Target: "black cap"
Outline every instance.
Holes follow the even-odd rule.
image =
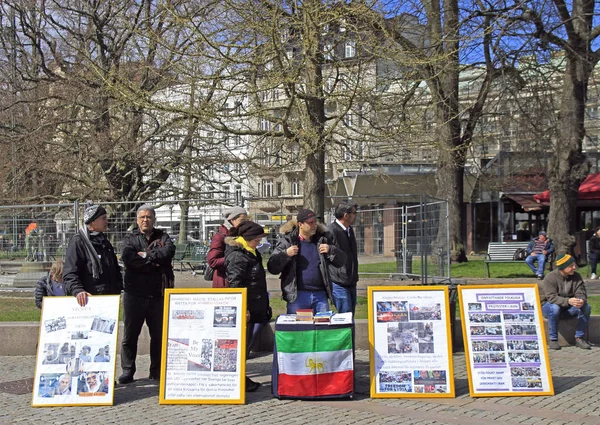
[[[303,209],[298,213],[297,217],[297,221],[303,223],[312,218],[317,218],[316,214],[311,210],[309,209]]]
[[[250,241],[259,237],[263,237],[268,235],[264,232],[264,228],[260,225],[254,222],[250,221],[246,221],[238,227],[237,234],[245,239],[245,240]]]

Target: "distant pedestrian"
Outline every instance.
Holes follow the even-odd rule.
[[[595,228],[594,233],[590,239],[588,248],[589,250],[589,255],[591,270],[591,279],[598,279],[598,275],[596,273],[597,269],[597,265],[600,258],[600,226]]]
[[[527,264],[540,281],[544,276],[544,270],[546,261],[551,253],[554,251],[554,247],[552,239],[548,238],[545,231],[540,231],[538,237],[530,241],[527,248],[527,253],[528,255],[525,260]],[[537,260],[537,269],[534,264]]]
[[[63,261],[59,259],[53,263],[48,274],[39,279],[36,285],[35,296],[35,301],[38,308],[42,308],[42,301],[44,296],[63,296],[67,295],[65,290],[62,276],[63,270]]]

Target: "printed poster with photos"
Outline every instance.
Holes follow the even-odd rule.
[[[161,371],[160,404],[245,404],[245,372],[246,288],[196,289],[167,289],[165,297],[163,348]]]
[[[369,330],[371,382],[370,397],[375,398],[429,397],[455,397],[453,374],[451,339],[449,316],[449,300],[447,287],[404,286],[392,287],[368,287],[369,307]]]
[[[471,397],[553,395],[554,391],[546,345],[546,339],[541,311],[537,284],[525,284],[521,285],[487,285],[459,286],[460,306],[470,391]]]
[[[112,405],[114,397],[115,365],[120,297],[119,295],[89,296],[87,305],[81,308],[74,297],[44,297],[42,308],[37,353],[32,402],[32,407],[53,406],[100,405]]]

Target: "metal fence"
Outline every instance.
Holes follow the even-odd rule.
[[[398,279],[421,279],[424,284],[431,278],[450,278],[450,267],[448,253],[449,244],[448,221],[448,204],[444,201],[423,201],[416,205],[403,206],[397,207],[393,206],[371,209],[360,208],[354,225],[361,267],[363,274],[387,275]]]
[[[401,206],[385,206],[377,208],[360,208],[354,225],[356,234],[362,275],[384,276],[405,279],[421,279],[424,283],[433,278],[448,278],[450,270],[448,258],[448,207],[447,202],[427,199],[415,205]],[[0,285],[17,286],[32,286],[48,269],[52,261],[64,257],[69,240],[82,224],[84,202],[58,204],[0,206]],[[216,203],[213,199],[202,200],[151,202],[157,213],[156,227],[166,230],[178,245],[187,247],[187,254],[179,253],[182,257],[207,248],[213,235],[223,221],[222,214],[229,205]],[[108,210],[109,228],[107,236],[118,253],[124,234],[136,226],[136,209],[145,202],[110,202],[101,204]],[[250,210],[251,218],[264,225],[269,231],[269,241],[273,247],[276,243],[280,226],[296,214],[288,214],[275,217]],[[324,221],[329,224],[334,220],[333,211],[328,211]]]
[[[69,240],[83,224],[82,220],[85,203],[76,203],[0,206],[0,286],[28,287],[34,285],[37,280],[46,273],[53,261],[64,257]],[[155,207],[157,215],[156,227],[166,230],[176,243],[187,246],[187,255],[191,256],[199,248],[206,250],[213,233],[217,231],[222,221],[222,211],[229,207],[224,204],[215,204],[214,200],[205,200],[173,201],[160,202],[101,203],[108,212],[109,224],[107,235],[117,252],[120,252],[121,241],[126,233],[136,226],[137,207],[145,203],[149,203]],[[188,208],[187,214],[182,213]]]

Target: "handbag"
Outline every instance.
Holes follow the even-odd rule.
[[[206,263],[204,270],[204,280],[212,282],[214,273],[214,269],[207,264]]]

